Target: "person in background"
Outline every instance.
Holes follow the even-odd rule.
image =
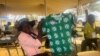
[[[11,22],[8,22],[6,26],[5,24],[5,30],[10,30],[10,28]]]
[[[4,35],[8,35],[13,33],[12,32],[11,22],[8,22],[6,26],[5,24],[5,28]]]
[[[82,51],[86,51],[87,45],[91,51],[92,49],[92,48],[96,50],[97,44],[95,37],[97,36],[94,37],[93,34],[95,31],[94,22],[95,24],[95,16],[91,14],[89,15],[88,15],[86,24],[85,25],[83,31],[84,31],[84,35],[85,39],[82,43],[81,48],[82,46]],[[95,45],[93,45],[94,42]]]
[[[1,39],[4,35],[4,34],[0,28],[0,37]]]

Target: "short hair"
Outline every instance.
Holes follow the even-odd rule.
[[[11,25],[11,22],[6,23],[9,25]]]

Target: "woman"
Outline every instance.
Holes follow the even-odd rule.
[[[41,43],[40,42],[35,35],[35,33],[34,35],[31,31],[32,29],[29,23],[30,22],[22,22],[20,26],[20,29],[19,30],[21,31],[18,37],[19,43],[23,49],[25,53],[26,56],[42,56],[38,54],[42,53],[40,51]],[[43,49],[42,52],[44,51]]]

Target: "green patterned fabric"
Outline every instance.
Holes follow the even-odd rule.
[[[53,54],[55,55],[53,56],[62,56],[62,54],[70,54],[73,48],[72,46],[71,35],[73,23],[73,16],[70,12],[69,14],[61,14],[51,15],[47,16],[43,23],[42,29],[44,33],[45,33],[49,34],[47,35],[50,42],[50,46]]]

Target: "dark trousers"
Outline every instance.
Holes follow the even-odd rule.
[[[97,42],[97,38],[92,38],[94,39],[86,39],[82,41],[81,47],[81,51],[86,51],[87,49],[88,46],[90,51],[91,50],[93,49],[96,50],[98,46]],[[93,44],[94,42],[94,46]]]

